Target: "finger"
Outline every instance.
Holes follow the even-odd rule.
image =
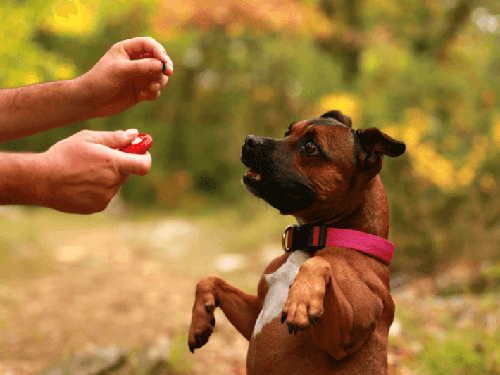
[[[162,88],[163,78],[167,79],[169,78],[161,73],[158,74],[153,75],[155,76],[150,77],[149,85],[146,86],[145,89],[149,89],[152,93],[155,93],[163,88],[164,84]]]
[[[171,76],[173,73],[173,63],[166,53],[165,55],[167,59],[166,64],[164,67],[164,74],[167,76]]]
[[[163,80],[163,79],[158,82],[154,82],[154,81],[150,83],[139,91],[139,94],[140,100],[153,100],[160,96],[161,92],[161,91],[165,86],[168,81],[168,77],[164,76],[167,79]]]
[[[163,74],[159,82],[160,84],[160,90],[164,88],[166,85],[169,79],[168,76],[164,75]]]
[[[130,178],[130,174],[126,174],[120,173],[121,176],[119,178],[117,182],[117,187],[118,187],[116,192],[115,195],[117,194],[121,186],[125,184],[129,179]]]
[[[156,82],[152,82],[143,90],[142,91],[151,93],[152,94],[157,94],[161,89],[160,83]]]
[[[162,45],[153,38],[149,37],[138,37],[134,38],[128,39],[121,42],[123,49],[130,55],[136,54],[137,55],[150,53],[157,58],[161,60],[163,53],[167,54],[166,53]]]
[[[120,154],[117,155],[118,161],[118,169],[122,174],[126,174],[145,175],[150,172],[151,164],[151,156],[149,152],[141,155],[134,154],[130,154],[122,152],[116,151]]]
[[[129,39],[122,42],[123,44],[123,48],[128,55],[131,56],[137,55],[137,56],[150,54],[157,59],[165,63],[165,74],[169,76],[173,74],[173,64],[170,58],[161,44],[154,39],[149,37],[139,37],[137,38]],[[163,71],[163,64],[162,69]]]
[[[161,73],[158,73],[154,75],[150,78],[152,83],[153,82],[161,83],[161,82],[163,78],[167,78],[167,79],[169,78],[165,76]]]
[[[121,73],[127,77],[127,78],[131,78],[141,76],[153,76],[162,72],[163,68],[163,64],[159,60],[152,58],[144,58],[146,59],[132,60],[125,60],[121,66]]]
[[[116,148],[124,146],[132,142],[136,138],[139,133],[137,129],[129,129],[126,131],[121,130],[112,132],[104,131],[87,131],[90,136],[90,141],[94,143],[104,145],[112,148]]]
[[[151,83],[149,87],[149,91],[153,94],[159,94],[161,89],[160,83],[154,82],[152,83]]]
[[[158,99],[161,94],[161,89],[165,87],[166,82],[168,82],[168,77],[163,75],[159,75],[161,76],[157,76],[142,88],[139,93],[139,97],[140,101],[146,100],[151,101]]]
[[[146,101],[153,101],[157,99],[161,95],[161,91],[159,90],[152,91],[149,89],[145,90],[144,90],[139,93],[139,102]]]

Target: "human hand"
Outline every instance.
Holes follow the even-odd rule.
[[[131,129],[126,131],[102,132],[84,130],[72,136],[57,143],[44,153],[40,154],[39,178],[40,182],[39,195],[40,205],[48,207],[64,212],[72,213],[89,214],[104,210],[110,201],[118,192],[120,188],[128,179],[131,174],[144,175],[149,172],[151,165],[151,156],[148,152],[143,155],[129,154],[114,149],[128,144],[134,140],[138,134],[137,130]]]
[[[75,80],[79,89],[89,97],[85,101],[91,109],[90,117],[103,117],[112,115],[123,111],[142,101],[152,101],[157,99],[173,72],[173,64],[162,46],[154,38],[140,37],[122,41],[112,46],[109,50],[90,71]]]

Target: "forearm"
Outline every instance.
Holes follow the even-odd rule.
[[[41,154],[27,153],[0,153],[0,205],[6,205],[10,204],[21,205],[42,205],[41,198],[43,194],[41,190],[43,186],[42,181],[43,168],[39,158]]]
[[[79,79],[51,82],[18,88],[0,90],[0,143],[11,140],[20,138],[62,126],[92,118],[92,109],[88,93],[81,85]]]
[[[173,64],[161,45],[151,38],[134,38],[117,43],[104,55],[90,71],[73,80],[44,83],[27,87],[0,90],[0,143],[30,135],[57,127],[93,118],[113,115],[121,112],[145,100],[156,100],[173,71]]]

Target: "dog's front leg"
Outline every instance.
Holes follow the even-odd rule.
[[[302,264],[296,277],[289,289],[288,297],[284,306],[282,316],[282,322],[287,323],[290,333],[297,333],[298,330],[302,330],[316,323],[323,315],[324,311],[324,300],[327,289],[332,287],[331,265],[324,259],[317,257],[312,257]]]
[[[333,263],[320,256],[314,256],[303,263],[289,291],[288,298],[283,309],[282,322],[287,322],[290,333],[296,333],[311,326],[313,338],[317,346],[338,360],[358,350],[373,331],[376,323],[383,311],[382,292],[378,293],[377,290],[383,287],[368,271],[364,276],[365,280],[360,280],[358,276],[348,264],[338,261]]]
[[[220,307],[228,319],[239,332],[249,341],[259,312],[257,296],[246,293],[228,283],[224,280],[217,276],[209,276],[202,279],[197,285],[196,292],[196,296],[192,312],[192,320],[190,328],[188,342],[189,348],[192,352],[206,344],[214,329],[215,323],[214,311],[216,307]]]

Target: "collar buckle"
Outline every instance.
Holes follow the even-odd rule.
[[[311,225],[294,225],[286,227],[282,237],[282,248],[287,253],[298,249],[315,252],[325,247],[327,240],[327,235],[328,227],[324,225],[317,226]]]

